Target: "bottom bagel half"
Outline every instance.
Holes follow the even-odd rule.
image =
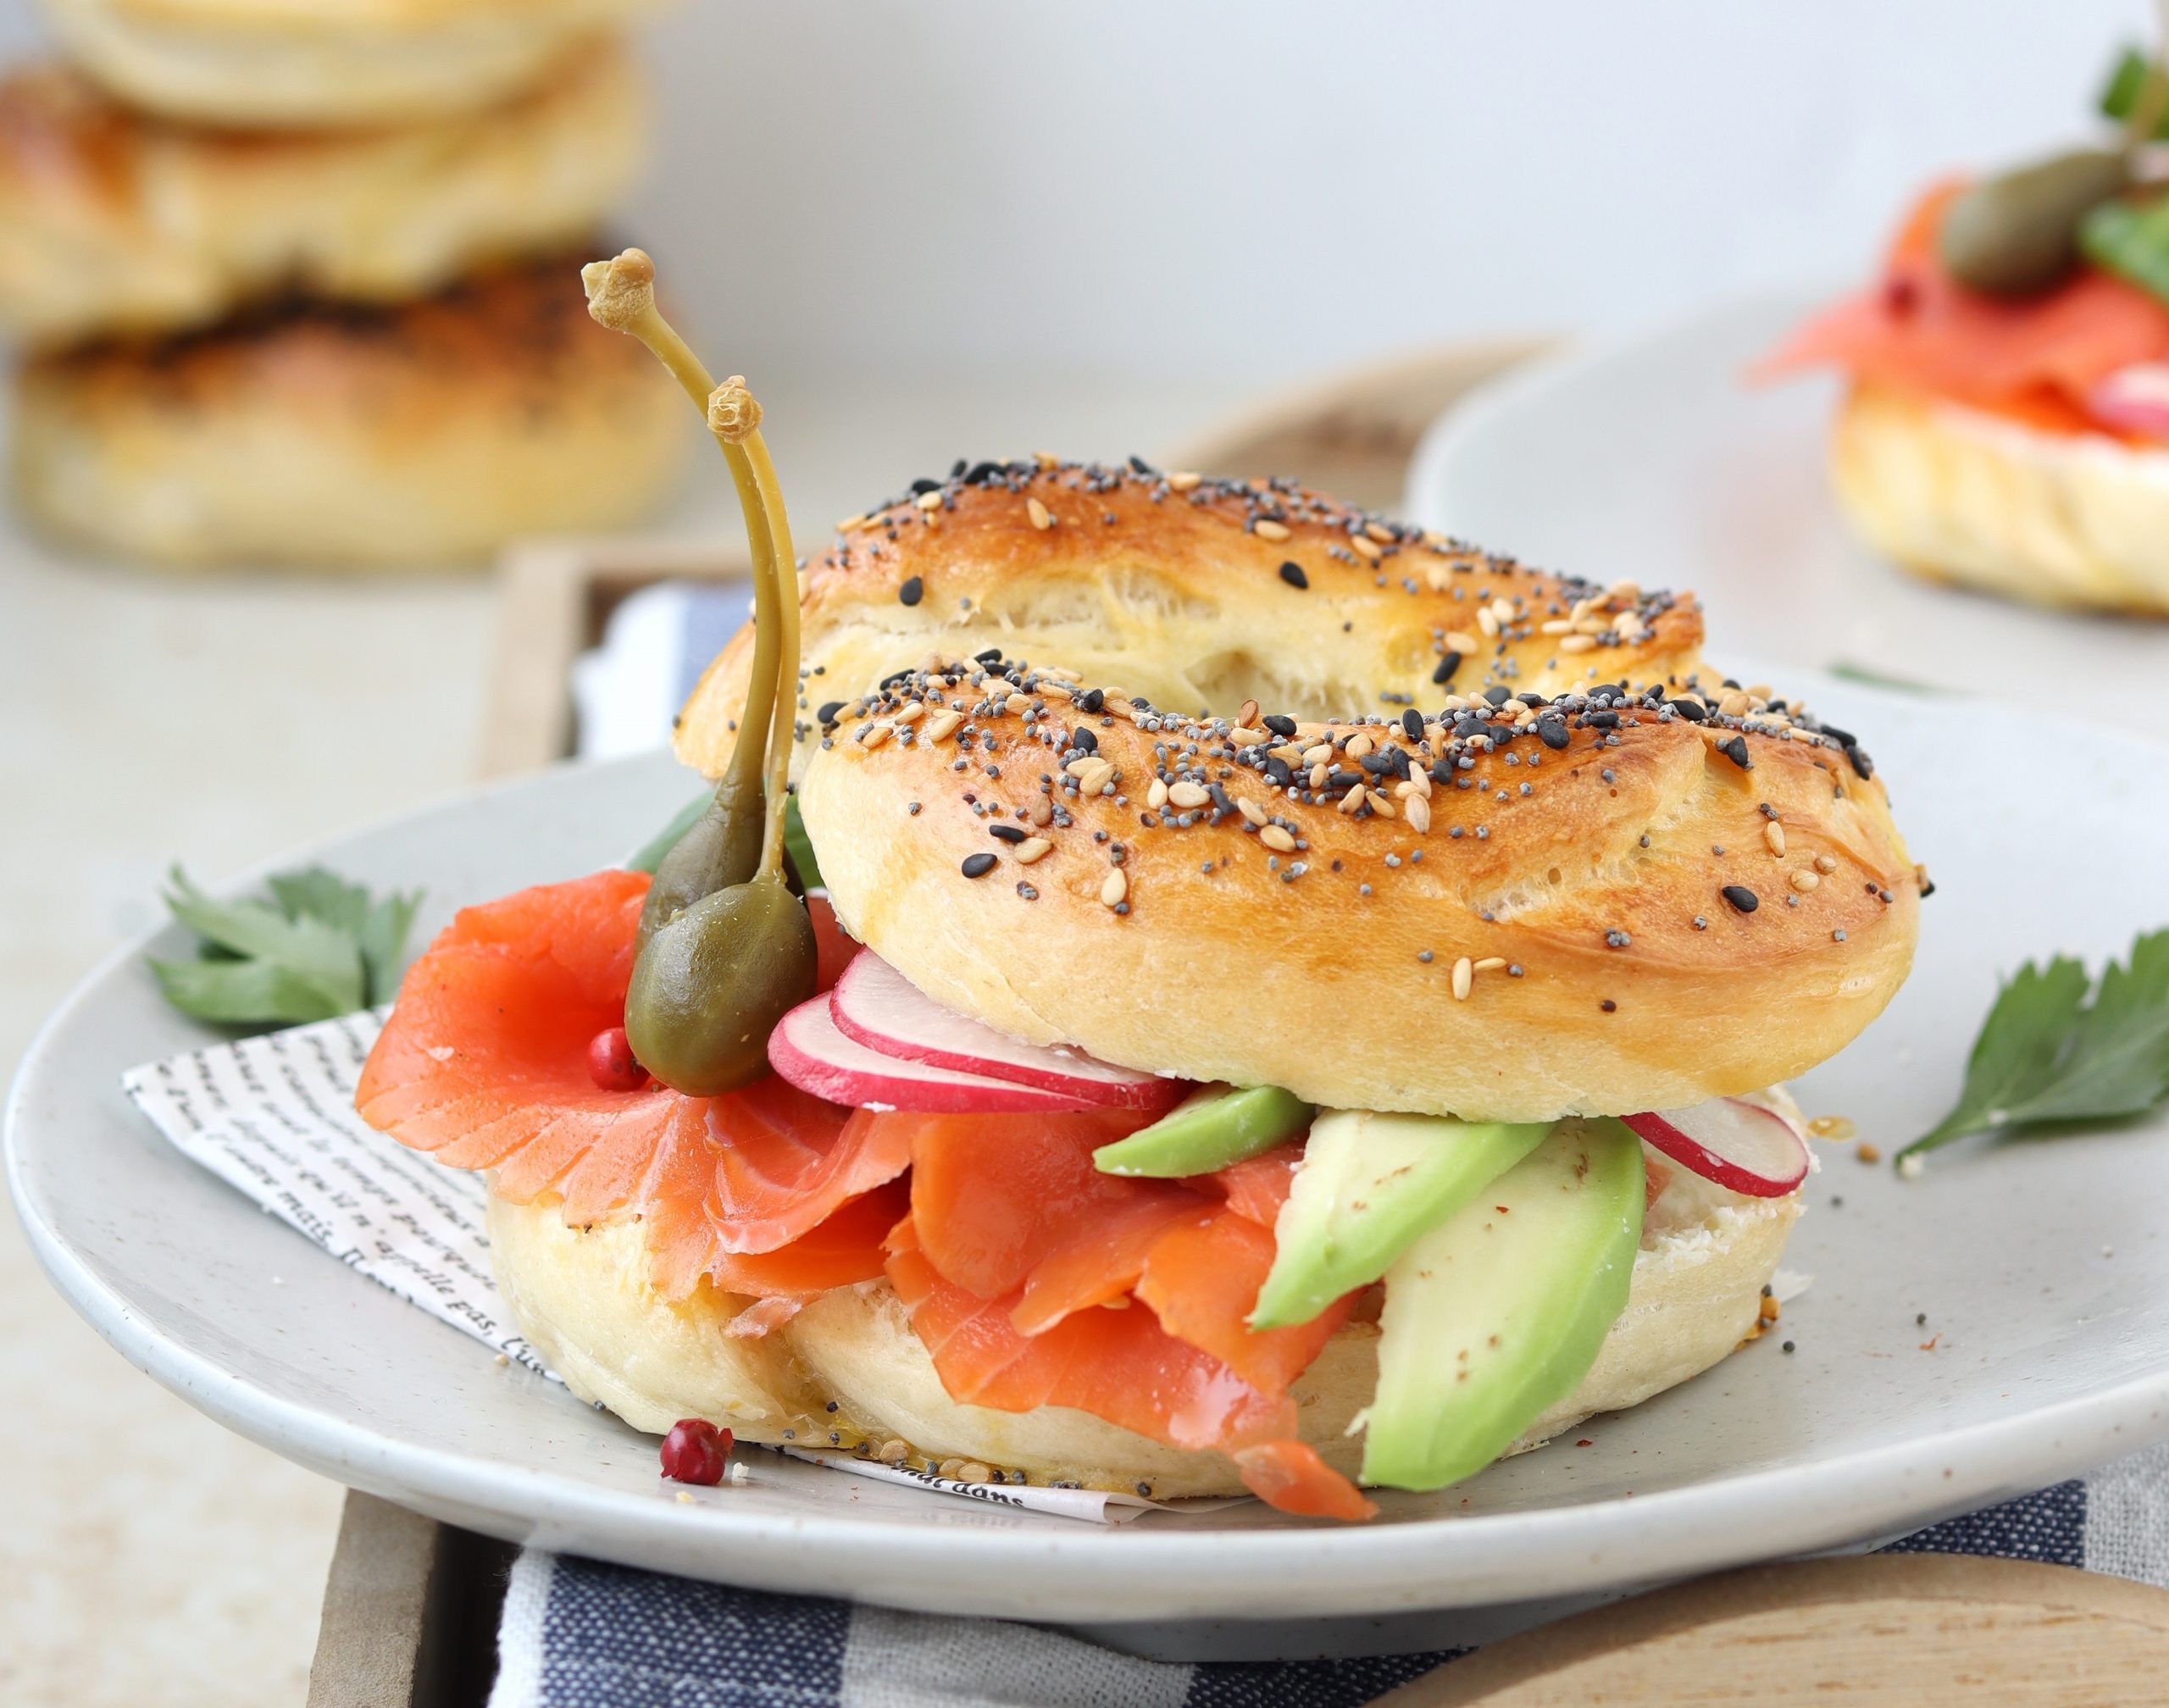
[[[524,1335],[575,1396],[607,1407],[636,1428],[659,1434],[683,1417],[706,1417],[752,1442],[847,1450],[918,1467],[951,1466],[950,1475],[1148,1492],[1157,1499],[1245,1494],[1235,1465],[1220,1452],[1172,1447],[1076,1409],[1050,1405],[1014,1413],[952,1400],[889,1283],[872,1281],[822,1293],[779,1326],[750,1334],[757,1301],[702,1284],[688,1298],[668,1301],[650,1285],[643,1224],[632,1219],[568,1227],[554,1202],[516,1206],[492,1195],[488,1223],[495,1273]],[[1712,1367],[1758,1330],[1763,1298],[1801,1206],[1800,1196],[1741,1197],[1684,1173],[1674,1173],[1647,1211],[1628,1302],[1578,1388],[1535,1420],[1509,1453],[1531,1450],[1590,1415],[1630,1407]],[[1363,1450],[1360,1417],[1373,1396],[1379,1334],[1373,1309],[1345,1323],[1291,1388],[1301,1436],[1336,1472],[1356,1478]]]
[[[1829,447],[1835,496],[1853,525],[1875,550],[1925,579],[1979,588],[2036,604],[2169,615],[2169,452],[2138,446],[2105,435],[2052,431],[1907,391],[1863,382],[1853,387],[1834,420]]]

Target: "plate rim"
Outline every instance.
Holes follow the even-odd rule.
[[[510,1539],[577,1544],[580,1551],[640,1567],[667,1551],[675,1569],[770,1589],[835,1594],[835,1558],[881,1561],[882,1583],[852,1586],[852,1599],[921,1611],[1073,1622],[1259,1620],[1478,1607],[1651,1583],[1728,1566],[1854,1545],[2051,1483],[2169,1436],[2169,1366],[2092,1394],[1832,1457],[1629,1495],[1504,1512],[1416,1518],[1368,1526],[1289,1525],[1237,1532],[1062,1522],[1004,1529],[857,1519],[817,1512],[783,1516],[658,1501],[571,1475],[413,1440],[269,1391],[136,1315],[127,1297],[103,1281],[43,1199],[44,1137],[65,1130],[71,1090],[47,1066],[112,980],[126,973],[162,925],[116,946],[67,993],[37,1031],[12,1080],[3,1114],[8,1192],[37,1262],[75,1310],[129,1361],[225,1426],[325,1475]],[[458,790],[374,825],[379,832],[464,809],[512,790],[576,788],[584,777],[657,762],[645,756]],[[332,856],[358,831],[313,844],[304,855]],[[944,1581],[961,1567],[979,1585]],[[1301,1567],[1330,1568],[1323,1579],[1298,1576]]]

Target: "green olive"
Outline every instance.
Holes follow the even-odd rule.
[[[659,928],[637,957],[624,1012],[628,1040],[639,1063],[668,1086],[690,1095],[714,1095],[746,1085],[770,1071],[766,1052],[768,1035],[786,1012],[815,994],[817,957],[814,933],[804,906],[775,874],[764,874],[696,899]]]
[[[695,902],[720,890],[747,883],[758,868],[764,830],[763,794],[759,778],[744,781],[733,774],[719,781],[709,806],[659,862],[642,909],[636,942],[643,952],[657,931]]]
[[[2062,281],[2077,267],[2078,228],[2085,214],[2127,186],[2128,169],[2122,153],[2088,149],[2074,152],[1983,180],[1959,194],[1945,212],[1937,241],[1943,265],[1959,283],[1986,295],[2018,298],[2044,291]]]

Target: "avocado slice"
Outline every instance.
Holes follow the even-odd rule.
[[[1546,1409],[1568,1396],[1584,1377],[1628,1299],[1645,1204],[1641,1143],[1618,1121],[1569,1121],[1471,1203],[1421,1237],[1387,1273],[1376,1391],[1367,1417],[1362,1481],[1428,1491],[1457,1482],[1489,1465]]]
[[[1239,1089],[1210,1085],[1186,1099],[1160,1120],[1094,1152],[1096,1167],[1112,1174],[1161,1178],[1179,1178],[1211,1173],[1262,1153],[1305,1129],[1315,1112],[1313,1106],[1273,1086]]]
[[[1418,1236],[1457,1210],[1537,1146],[1551,1129],[1551,1123],[1464,1123],[1453,1117],[1333,1110],[1313,1122],[1303,1162],[1275,1226],[1277,1255],[1249,1322],[1256,1329],[1308,1322],[1342,1295],[1380,1278]]]

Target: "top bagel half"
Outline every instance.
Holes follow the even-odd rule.
[[[982,467],[854,524],[806,578],[799,800],[838,915],[854,934],[937,1001],[1017,1036],[1189,1079],[1279,1085],[1323,1106],[1524,1120],[1675,1107],[1772,1085],[1828,1057],[1878,1013],[1909,971],[1922,889],[1866,752],[1783,700],[1706,676],[1692,600],[1566,581],[1351,511],[1300,488],[1036,463]],[[713,773],[727,757],[749,645],[741,634],[696,689],[680,728],[680,756]]]
[[[1234,715],[1246,702],[1302,718],[1356,718],[1499,685],[1549,695],[1624,676],[1639,682],[1684,676],[1700,659],[1702,617],[1691,596],[1602,587],[1548,574],[1350,507],[1292,482],[1240,482],[1041,459],[977,464],[842,525],[837,542],[802,572],[804,637],[796,774],[823,724],[822,713],[938,647],[962,656],[992,646],[1011,657],[1057,664],[1167,710]],[[705,674],[684,708],[675,742],[681,760],[715,776],[729,757],[752,655],[751,631],[741,631]]]

